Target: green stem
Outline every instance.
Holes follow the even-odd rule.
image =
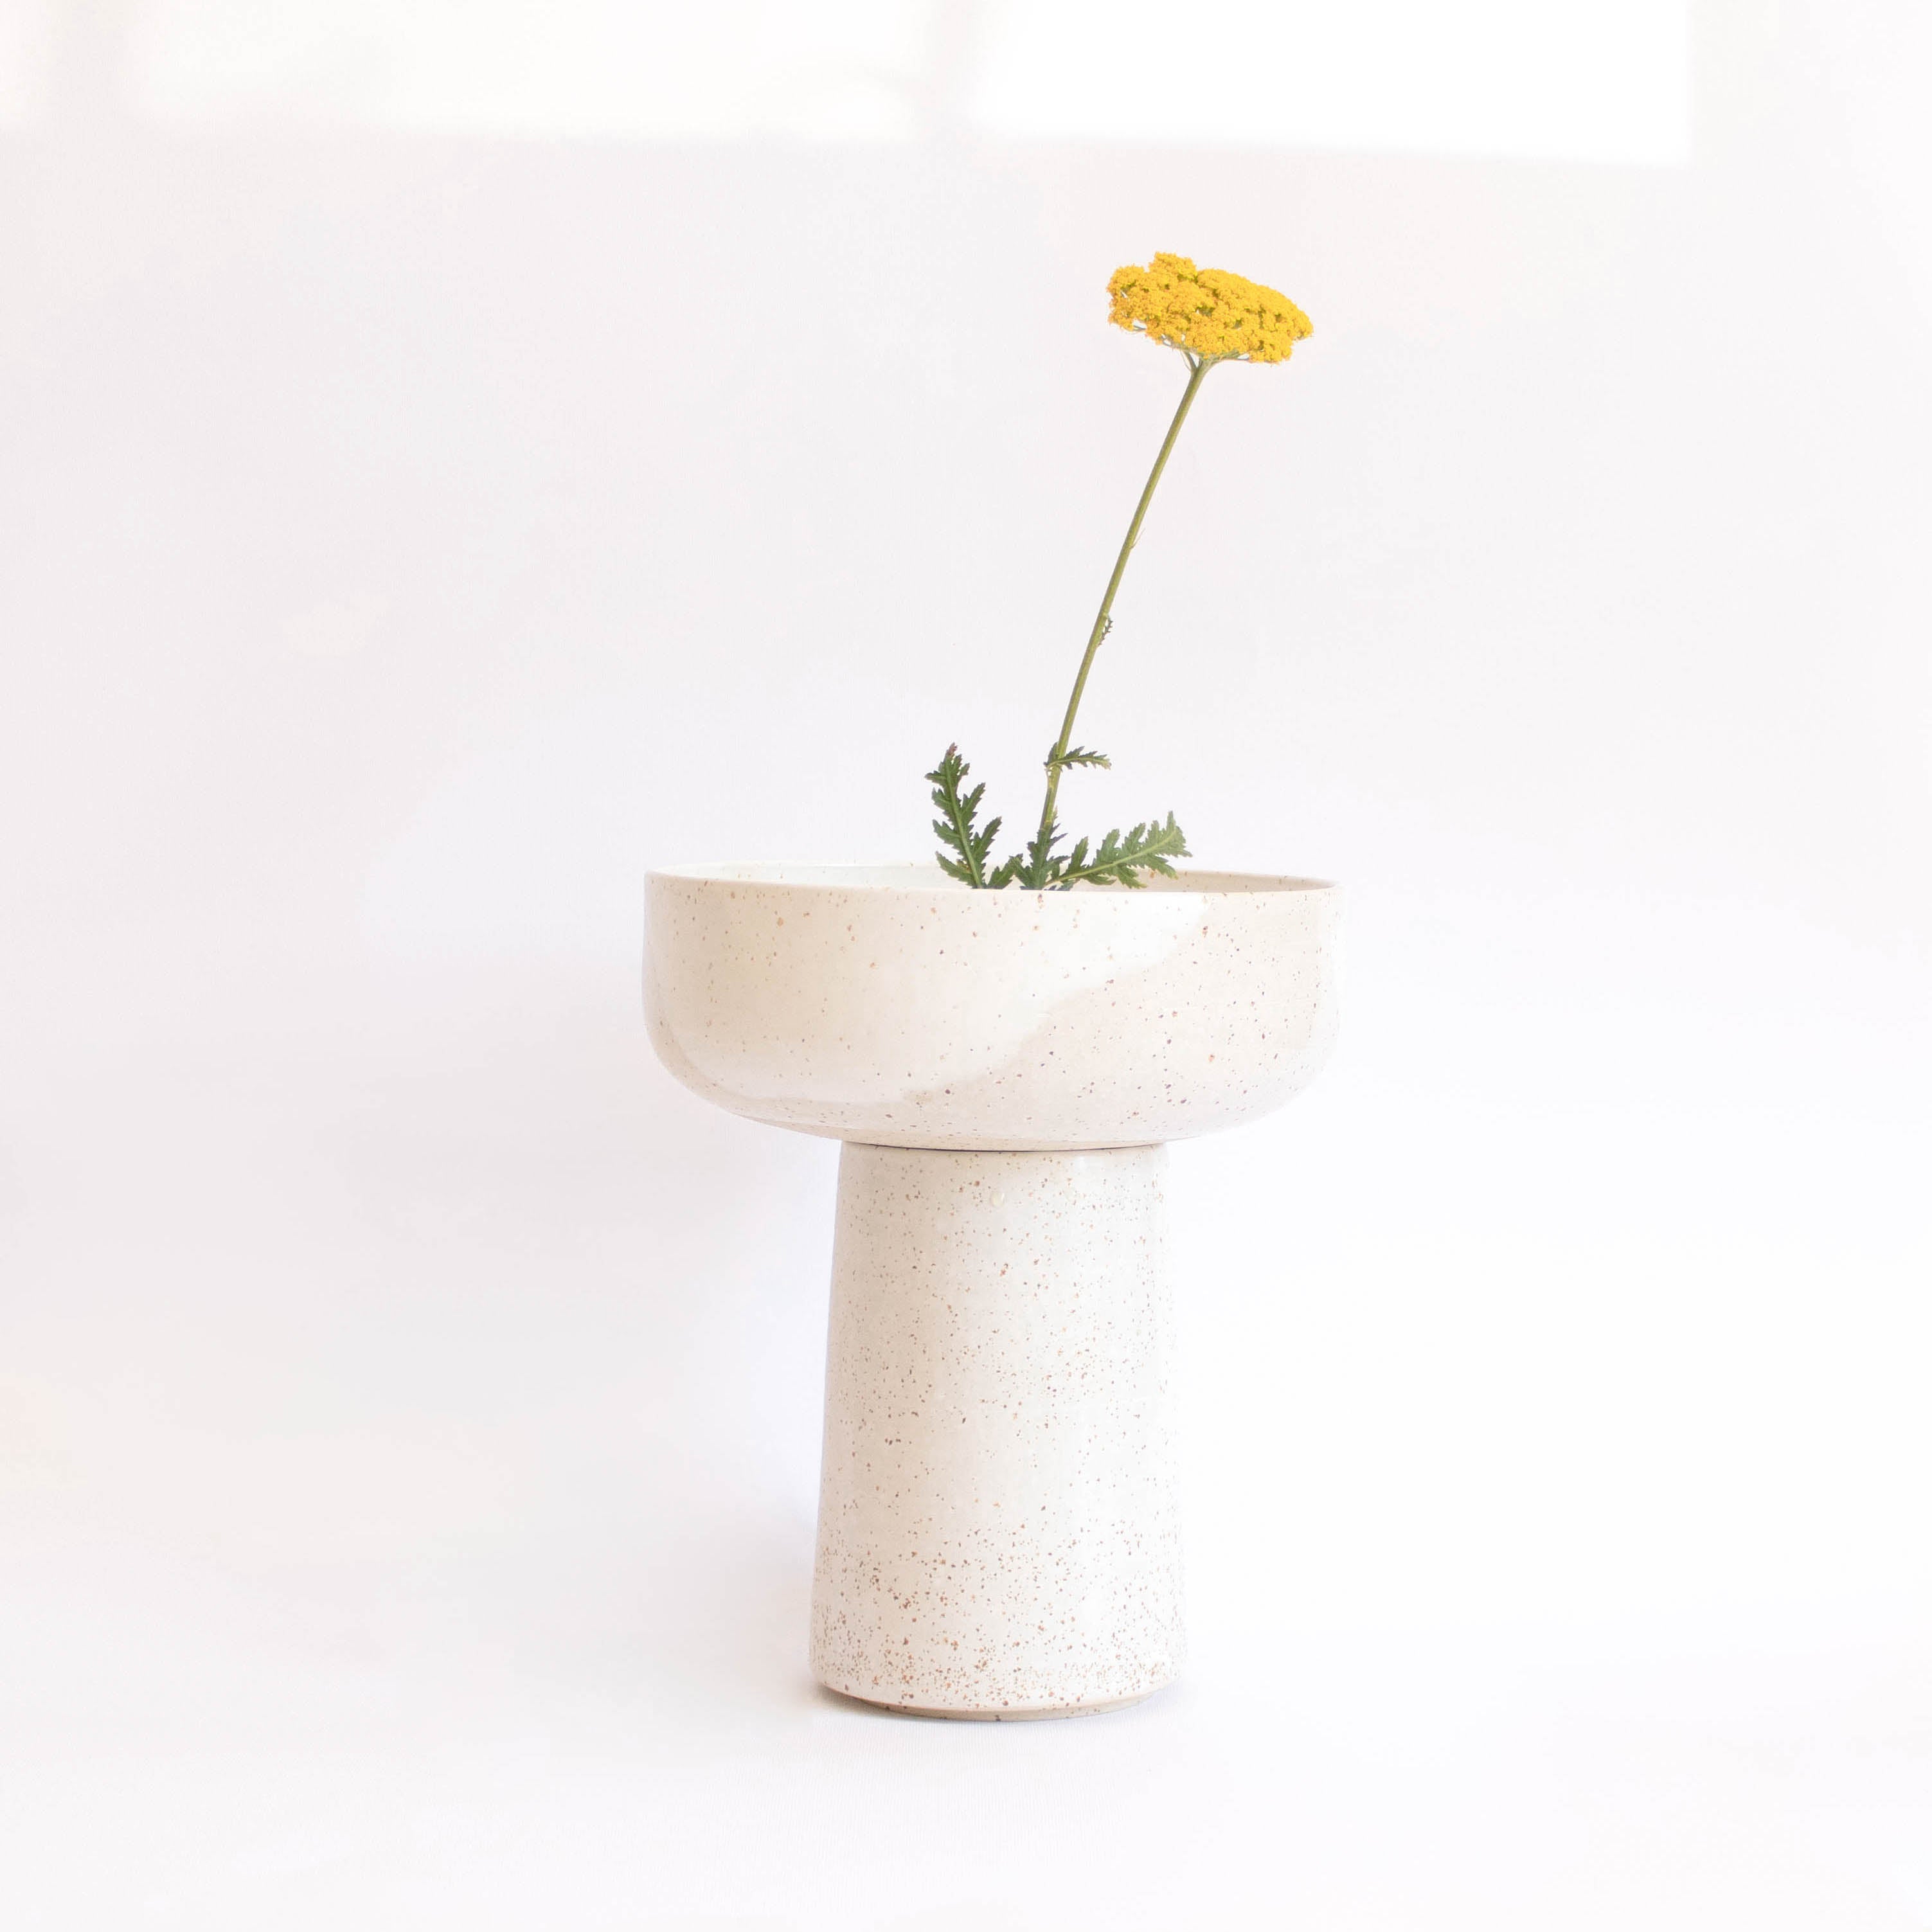
[[[1054,826],[1058,787],[1061,769],[1059,761],[1070,745],[1076,718],[1090,669],[1107,630],[1112,604],[1152,497],[1193,399],[1214,358],[1190,358],[1191,372],[1179,404],[1144,487],[1109,579],[1071,694],[1061,731],[1048,761],[1047,784],[1034,867],[1030,869],[1026,884],[1035,890],[1046,885],[1046,844]]]

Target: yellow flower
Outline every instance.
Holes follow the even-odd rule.
[[[1198,270],[1192,260],[1170,254],[1156,254],[1149,266],[1126,266],[1117,270],[1108,283],[1112,322],[1208,362],[1238,357],[1257,362],[1279,362],[1288,358],[1295,342],[1312,334],[1312,324],[1306,314],[1280,292],[1226,271]]]

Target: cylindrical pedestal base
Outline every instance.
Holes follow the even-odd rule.
[[[842,1154],[832,1298],[824,1450],[812,1631],[812,1667],[830,1689],[901,1709],[956,1718],[1012,1718],[1091,1712],[1138,1700],[1172,1679],[1184,1646],[1171,1401],[1172,1298],[1166,1264],[1162,1147],[1071,1153],[948,1152],[847,1144]]]

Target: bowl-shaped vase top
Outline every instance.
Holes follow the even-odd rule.
[[[1337,889],[1318,880],[1194,871],[1136,890],[1081,887],[1067,892],[973,891],[932,868],[730,865],[661,870],[648,877],[645,1001],[654,1046],[666,1066],[692,1090],[734,1113],[808,1132],[877,1144],[947,1149],[1076,1149],[1160,1142],[1241,1124],[1276,1108],[1313,1076],[1333,1041]]]

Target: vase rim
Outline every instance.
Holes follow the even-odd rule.
[[[776,862],[724,862],[652,867],[646,874],[647,882],[777,887],[809,891],[860,891],[898,896],[968,894],[971,889],[931,865],[830,865]],[[1164,896],[1228,897],[1275,893],[1338,893],[1336,883],[1303,876],[1189,868],[1172,879],[1152,876],[1142,888],[1082,885],[1065,892],[1010,887],[998,895],[999,902],[1067,901],[1102,894],[1122,898],[1149,892]]]

